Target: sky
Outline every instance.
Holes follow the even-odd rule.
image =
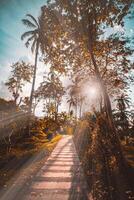
[[[46,0],[0,0],[0,97],[7,98],[7,99],[12,97],[11,96],[8,91],[9,90],[5,87],[4,83],[8,78],[10,74],[10,65],[15,62],[23,60],[27,62],[34,63],[34,55],[32,55],[31,51],[25,47],[24,42],[21,41],[21,34],[27,30],[25,26],[23,25],[21,21],[28,13],[34,15],[32,16],[36,17],[40,15],[40,9],[46,2]],[[40,77],[45,70],[45,66],[41,62],[40,64],[40,68],[39,68],[37,76],[38,76],[37,85],[39,84]],[[27,86],[24,90],[25,94],[30,92],[30,86]]]
[[[0,0],[0,59],[1,65],[6,62],[5,61],[9,62],[16,61],[17,56],[18,57],[27,57],[27,51],[20,38],[22,33],[27,29],[22,25],[21,21],[25,16],[25,15],[29,13],[35,16],[36,17],[39,15],[40,11],[40,7],[45,4],[45,0]]]
[[[10,64],[19,60],[23,60],[33,62],[34,58],[29,49],[26,48],[24,44],[20,39],[23,32],[27,30],[25,26],[23,25],[21,21],[21,20],[26,17],[24,16],[29,13],[35,16],[36,18],[40,13],[40,7],[45,4],[45,0],[0,0],[0,74],[2,74],[2,77],[0,77],[0,81],[4,80],[6,79],[8,75],[8,71],[10,70],[9,66]]]
[[[27,30],[21,21],[21,20],[26,17],[24,16],[29,13],[33,15],[35,17],[39,16],[40,12],[40,8],[46,3],[46,0],[0,0],[0,97],[9,98],[11,97],[7,89],[4,84],[4,83],[8,78],[10,74],[10,68],[9,66],[13,63],[17,62],[19,60],[23,60],[29,62],[34,63],[34,57],[31,53],[30,50],[25,47],[24,42],[22,42],[20,38],[21,38],[22,33],[26,31]],[[114,30],[115,31],[125,31],[127,35],[131,36],[134,35],[134,20],[130,20],[126,19],[125,22],[125,27],[123,30],[121,27],[117,26],[114,27]],[[47,66],[44,66],[43,63],[39,63],[39,67],[37,77],[37,86],[41,80],[41,76],[43,72],[47,70]],[[27,86],[24,91],[27,94],[30,90],[30,86]],[[133,92],[130,97],[134,97],[134,89]],[[113,31],[113,29],[109,29],[109,33]]]

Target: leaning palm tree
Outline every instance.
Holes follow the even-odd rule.
[[[35,58],[34,71],[33,76],[32,87],[30,96],[29,111],[30,115],[32,112],[32,105],[34,94],[35,83],[36,77],[37,65],[39,49],[40,48],[41,34],[40,19],[39,17],[37,21],[31,14],[26,14],[27,18],[23,19],[22,20],[23,24],[29,28],[30,30],[22,34],[21,38],[23,41],[26,37],[27,39],[27,40],[25,44],[28,49],[29,45],[31,45],[31,49],[32,53],[35,53]]]

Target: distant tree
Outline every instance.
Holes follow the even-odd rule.
[[[12,94],[14,101],[16,105],[21,103],[22,97],[21,95],[23,91],[23,86],[24,88],[25,83],[27,83],[31,81],[31,78],[33,74],[33,66],[22,61],[23,62],[18,62],[12,65],[11,64],[12,72],[11,70],[11,75],[8,80],[5,84],[8,88],[9,90]]]
[[[77,119],[78,115],[78,108],[80,93],[80,84],[79,86],[80,82],[80,79],[77,75],[76,77],[75,75],[74,80],[72,80],[72,84],[68,86],[69,93],[69,97],[70,97],[67,102],[69,103],[69,113],[72,105],[75,109],[75,116]]]
[[[121,131],[121,138],[123,138],[127,136],[129,136],[130,120],[131,115],[129,111],[128,112],[128,108],[130,108],[130,104],[131,102],[129,97],[127,96],[129,95],[122,94],[121,96],[116,99],[117,103],[117,111],[115,113],[114,118],[115,116],[115,121],[117,126]]]
[[[22,99],[22,103],[21,103],[20,107],[23,111],[28,112],[29,110],[29,106],[30,102],[29,97],[24,97],[24,99]]]
[[[71,108],[76,106],[76,104],[75,100],[71,95],[67,100],[68,105],[69,103],[69,108],[68,113],[70,114],[72,110],[71,109]]]
[[[37,90],[38,95],[42,97],[42,99],[46,101],[45,106],[47,106],[47,111],[48,109],[48,108],[54,112],[55,112],[55,118],[56,120],[57,116],[60,104],[61,104],[62,96],[63,96],[65,92],[59,77],[54,71],[50,71],[50,72],[47,77],[44,77],[44,81],[42,82]],[[53,109],[50,109],[51,108]]]
[[[33,102],[33,107],[32,105],[33,109],[33,114],[35,114],[35,111],[37,106],[41,100],[42,99],[40,94],[38,90],[38,89],[34,91]]]
[[[83,83],[80,75],[74,75],[72,82],[73,83],[69,85],[67,89],[68,89],[68,94],[69,98],[67,99],[67,103],[69,103],[69,114],[71,110],[71,107],[74,107],[75,109],[75,115],[77,119],[78,115],[81,119],[82,114],[82,110],[83,104],[85,100],[85,96],[82,92]]]
[[[10,113],[12,113],[17,112],[15,111],[19,108],[18,107],[15,103],[15,102],[11,100],[9,101],[6,100],[2,98],[0,98],[0,118],[2,118],[6,115]]]

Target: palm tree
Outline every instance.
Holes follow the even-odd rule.
[[[79,118],[83,117],[82,116],[82,115],[83,111],[82,113],[83,104],[86,98],[85,96],[80,96],[79,99]]]
[[[68,104],[69,102],[69,110],[68,112],[70,115],[71,111],[71,107],[75,107],[76,105],[75,99],[71,96],[67,101]]]
[[[27,39],[27,40],[25,44],[27,48],[28,48],[31,43],[31,49],[32,53],[35,53],[35,59],[34,70],[32,86],[30,97],[29,110],[30,115],[32,111],[32,105],[34,93],[35,83],[37,67],[38,55],[40,46],[41,36],[41,34],[40,19],[39,17],[37,21],[31,14],[29,14],[25,15],[29,18],[23,19],[22,20],[23,24],[29,28],[30,28],[30,30],[22,34],[21,38],[23,41],[26,37]]]
[[[131,99],[126,94],[122,94],[121,96],[114,100],[117,101],[117,110],[114,111],[116,111],[114,115],[115,120],[117,128],[121,130],[120,132],[121,134],[120,136],[122,140],[124,138],[127,144],[128,140],[129,133],[130,123],[130,119],[131,115],[129,110],[126,109],[130,108]]]
[[[67,89],[69,90],[69,100],[66,102],[69,103],[69,113],[72,105],[75,107],[75,115],[77,120],[77,118],[78,112],[77,114],[78,110],[78,106],[80,93],[80,87],[79,85],[80,81],[80,77],[75,77],[75,79],[71,82],[74,84],[69,85]]]
[[[127,96],[129,95],[123,94],[122,93],[121,97],[120,97],[116,99],[118,108],[122,111],[123,109],[124,111],[127,107],[131,107],[130,106],[131,99]]]

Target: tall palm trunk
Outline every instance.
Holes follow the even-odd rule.
[[[68,114],[70,115],[71,108],[71,104],[69,102]]]
[[[100,88],[102,91],[103,96],[104,100],[104,105],[106,114],[108,118],[109,123],[111,127],[109,127],[113,129],[114,128],[113,124],[114,126],[112,118],[112,112],[111,103],[108,95],[107,90],[104,83],[102,79],[97,65],[96,62],[94,55],[91,49],[90,51],[91,59],[95,70],[95,74],[100,85]]]
[[[75,110],[76,121],[77,120],[77,116],[78,106],[78,102],[76,97],[76,101]]]
[[[103,111],[103,104],[102,95],[100,95],[99,103],[100,107],[99,106],[100,109],[101,114]]]
[[[58,103],[55,97],[55,121],[57,121],[58,113]]]
[[[35,56],[35,61],[34,70],[33,79],[31,92],[30,99],[29,112],[30,116],[32,113],[32,105],[34,92],[35,86],[36,74],[37,68],[38,54],[39,46],[39,42],[37,41],[36,49]]]
[[[80,109],[79,113],[80,111],[79,116],[81,120],[82,114],[82,108],[83,102],[81,101],[80,105]]]

